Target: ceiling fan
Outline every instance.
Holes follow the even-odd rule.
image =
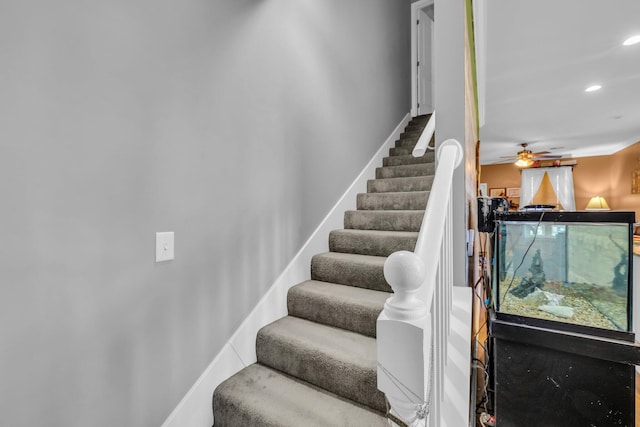
[[[505,162],[513,161],[516,166],[521,167],[528,167],[533,165],[535,161],[539,160],[548,159],[558,159],[562,157],[561,155],[550,155],[550,151],[533,152],[527,149],[529,143],[521,143],[522,150],[518,152],[516,156],[501,156],[510,160],[505,160]]]

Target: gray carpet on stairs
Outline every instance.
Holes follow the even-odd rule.
[[[318,254],[313,257],[311,263],[311,278],[315,280],[381,291],[392,292],[384,277],[383,270],[384,262],[386,258],[377,256],[331,252]]]
[[[345,229],[343,230],[333,230],[329,236],[329,248],[331,252],[336,252],[357,254],[379,256],[385,257],[396,251],[403,250],[413,251],[417,242],[418,232],[402,232],[390,231],[368,230]]]
[[[287,304],[289,315],[306,319],[323,324],[332,326],[359,333],[371,337],[376,337],[376,320],[380,312],[381,307],[389,296],[385,292],[373,292],[367,289],[313,280],[309,280],[290,288]]]
[[[344,427],[389,427],[386,419],[378,413],[327,391],[305,383],[271,368],[258,364],[253,364],[223,383],[215,391],[213,401],[216,427],[234,426],[251,427],[255,426],[276,427],[282,426],[313,427],[339,426]]]
[[[344,227],[350,229],[373,230],[404,231],[411,231],[418,232],[420,228],[424,212],[412,210],[408,211],[404,210],[362,210],[358,211],[345,211]]]
[[[380,193],[366,193],[357,195],[357,210],[376,210],[380,209],[389,210],[423,210],[427,202],[429,191],[416,191],[414,192],[402,192]]]
[[[384,395],[376,389],[376,342],[374,338],[353,332],[290,316],[288,316],[262,328],[259,332],[256,343],[258,363],[272,367],[278,370],[344,397],[373,408],[381,412],[385,410]]]
[[[433,175],[429,176],[420,176],[398,177],[369,180],[367,184],[367,189],[368,193],[402,192],[421,191],[429,191],[433,181]]]
[[[429,116],[421,116],[411,120],[372,180],[368,182],[367,193],[357,195],[357,210],[345,212],[344,229],[332,231],[328,237],[330,252],[314,255],[311,264],[311,279],[294,286],[288,291],[287,306],[289,315],[262,328],[256,338],[257,363],[242,370],[218,386],[212,395],[215,427],[273,426],[352,427],[386,426],[384,396],[376,388],[376,320],[391,290],[383,276],[383,266],[386,256],[396,251],[414,249],[434,175],[433,152],[419,158],[412,158],[411,151]]]
[[[413,177],[419,176],[423,177],[425,176],[434,175],[435,171],[434,163],[428,163],[424,164],[404,165],[399,166],[381,167],[376,169],[376,179],[392,178]]]

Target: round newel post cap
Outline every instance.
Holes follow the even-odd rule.
[[[424,264],[420,258],[412,252],[406,251],[399,251],[391,254],[384,263],[384,277],[396,293],[409,292],[415,291],[422,285],[426,272]]]
[[[384,265],[384,274],[385,278],[395,293],[385,302],[383,313],[390,319],[400,320],[404,321],[418,319],[426,314],[426,308],[423,302],[416,297],[417,292],[422,285],[426,275],[426,269],[424,264],[420,258],[412,252],[404,251],[399,251],[390,255],[387,259]]]

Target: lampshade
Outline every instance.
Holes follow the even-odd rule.
[[[599,196],[594,196],[596,197],[591,198],[587,206],[586,205],[586,210],[610,210],[609,206],[604,198]]]

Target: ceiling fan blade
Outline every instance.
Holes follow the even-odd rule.
[[[494,163],[495,164],[513,164],[515,161],[515,159],[511,159],[509,160],[501,160]]]
[[[530,153],[531,156],[536,156],[544,154],[549,154],[552,152],[548,151],[542,151],[540,152]]]
[[[562,155],[542,155],[538,156],[533,156],[532,159],[558,159],[562,158]]]

